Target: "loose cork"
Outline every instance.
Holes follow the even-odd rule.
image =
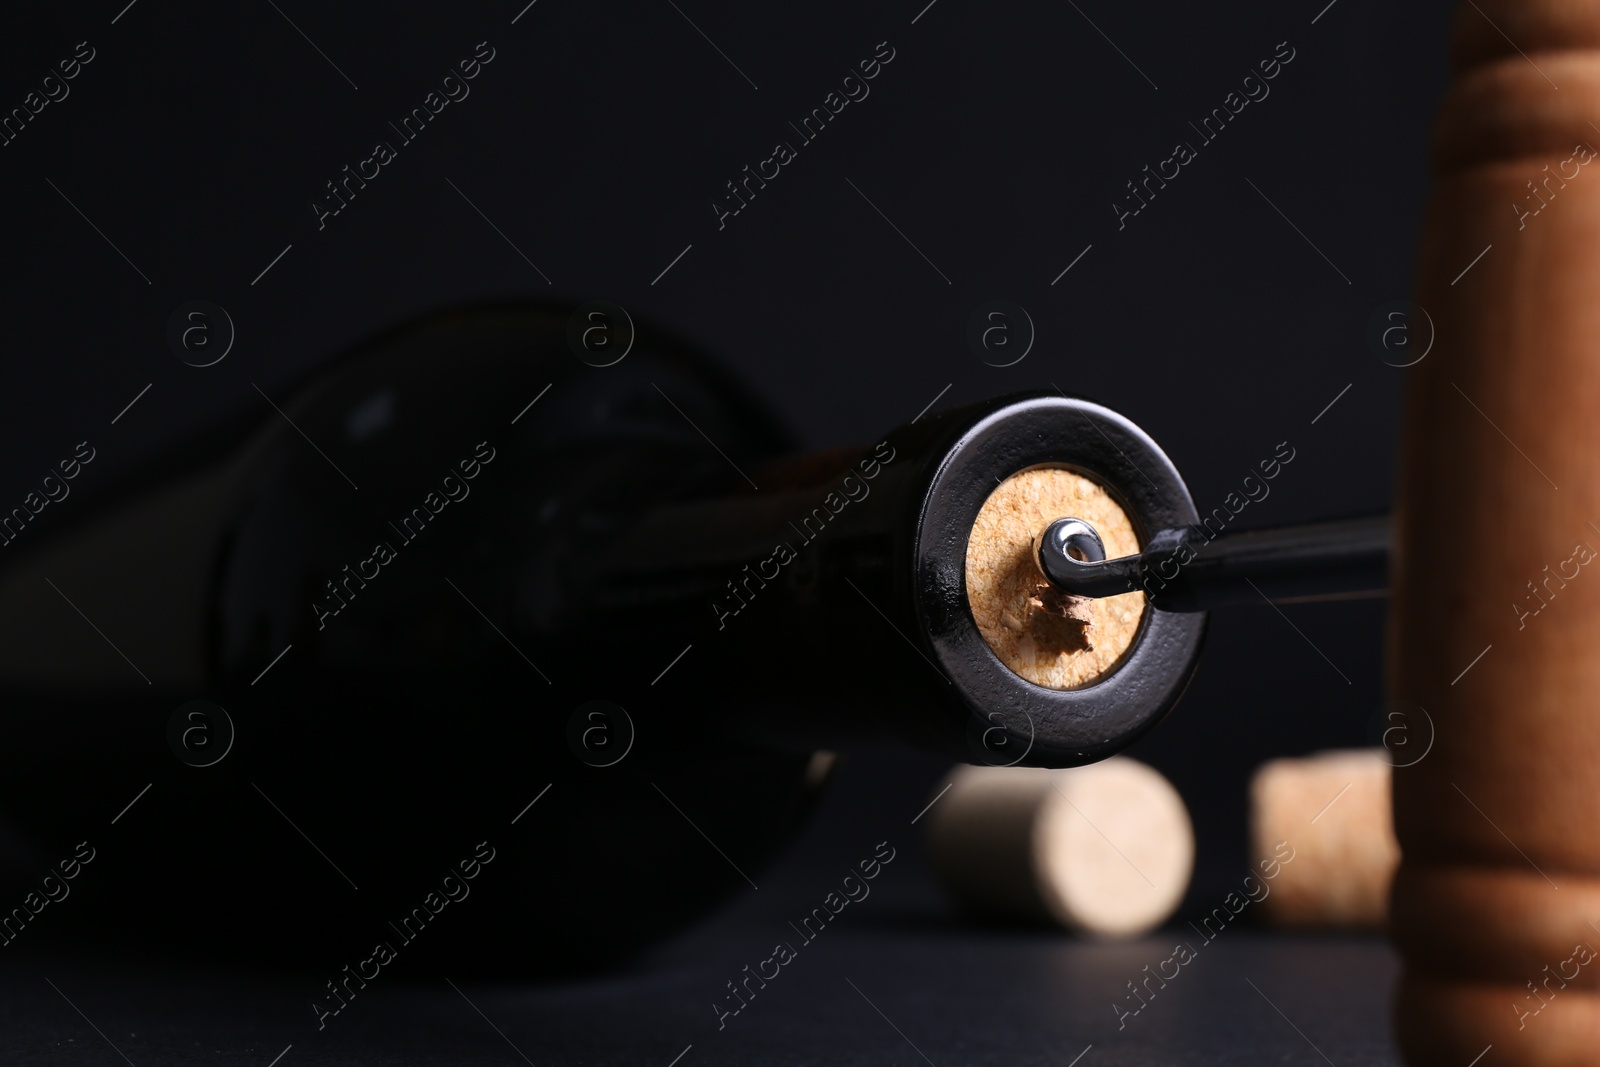
[[[1325,751],[1305,758],[1272,760],[1259,767],[1251,783],[1250,835],[1252,862],[1273,858],[1276,845],[1285,841],[1296,850],[1294,861],[1282,865],[1269,896],[1262,901],[1262,916],[1277,927],[1381,928],[1385,922],[1391,881],[1400,857],[1391,816],[1391,767],[1386,749]]]
[[[1146,601],[1142,591],[1098,599],[1063,596],[1050,587],[1034,557],[1034,539],[1050,523],[1065,516],[1082,519],[1096,529],[1110,559],[1139,552],[1140,546],[1127,514],[1098,483],[1066,469],[1040,468],[1012,474],[989,495],[972,526],[965,562],[967,596],[977,627],[996,656],[1012,671],[1034,684],[1059,690],[1091,685],[1113,667],[1134,642]]]
[[[952,772],[929,811],[926,833],[930,859],[943,885],[969,911],[988,917],[1049,923],[1105,938],[1132,937],[1153,929],[1172,915],[1187,889],[1193,866],[1194,840],[1189,815],[1177,790],[1157,771],[1131,759],[1115,757],[1098,764],[1064,770],[963,765]]]

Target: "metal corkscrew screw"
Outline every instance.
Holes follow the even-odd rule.
[[[1040,569],[1057,590],[1072,595],[1097,599],[1142,590],[1167,611],[1193,612],[1264,599],[1270,602],[1348,599],[1387,595],[1391,537],[1389,515],[1379,515],[1208,536],[1203,527],[1185,526],[1159,530],[1140,553],[1107,560],[1102,540],[1090,524],[1072,516],[1055,520],[1040,533],[1035,546]]]

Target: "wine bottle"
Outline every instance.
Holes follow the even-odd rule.
[[[1094,402],[1051,394],[1016,396],[916,418],[874,443],[796,457],[776,420],[728,377],[668,336],[630,324],[610,340],[624,355],[593,358],[590,318],[565,307],[506,303],[435,315],[374,339],[263,407],[259,418],[179,451],[138,477],[61,504],[0,550],[0,679],[11,713],[0,800],[39,870],[84,839],[99,850],[66,902],[0,934],[20,941],[34,924],[296,957],[384,940],[405,956],[527,973],[609,960],[678,928],[748,882],[796,829],[837,747],[895,736],[965,761],[1060,766],[1099,760],[1130,743],[1173,707],[1193,671],[1206,614],[1166,609],[1152,587],[1094,601],[1054,596],[1030,551],[1043,524],[1075,510],[1128,552],[1197,516],[1173,464],[1137,426]]]

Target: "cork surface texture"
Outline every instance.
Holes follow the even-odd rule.
[[[1145,596],[1141,591],[1100,599],[1065,597],[1053,591],[1033,557],[1034,538],[1053,520],[1074,516],[1095,527],[1110,559],[1135,553],[1141,549],[1128,516],[1102,487],[1088,478],[1066,469],[1042,468],[1012,474],[990,494],[977,516],[968,541],[965,568],[968,602],[978,629],[996,656],[1020,677],[1046,688],[1069,689],[1090,685],[1110,671],[1132,644],[1145,608]]]

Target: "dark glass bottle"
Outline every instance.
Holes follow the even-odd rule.
[[[917,420],[876,444],[794,458],[774,419],[729,379],[664,335],[611,323],[626,358],[594,357],[572,308],[516,304],[437,315],[378,338],[326,368],[257,423],[190,448],[76,513],[64,507],[0,555],[0,669],[12,741],[0,778],[0,804],[23,836],[17,854],[39,870],[87,839],[97,857],[73,883],[78,903],[32,920],[107,935],[301,959],[367,952],[381,940],[409,959],[529,973],[605,962],[678,928],[742,885],[794,832],[829,763],[820,749],[892,734],[969,759],[1061,765],[1104,757],[1146,729],[1175,702],[1191,670],[1205,616],[1150,610],[1120,669],[1085,691],[1047,691],[1009,674],[974,631],[958,563],[977,507],[998,477],[1037,464],[1073,465],[1112,486],[1143,535],[1194,519],[1192,504],[1166,457],[1131,424],[1086,401],[1021,397]]]

